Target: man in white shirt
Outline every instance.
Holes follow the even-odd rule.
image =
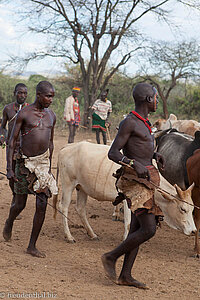
[[[111,100],[110,102],[107,98],[108,92],[110,90],[106,89],[108,90],[102,92],[100,96],[100,99],[97,99],[94,103],[92,107],[93,111],[94,111],[92,115],[92,130],[96,132],[96,140],[99,145],[100,143],[100,131],[102,134],[103,138],[103,142],[106,146],[107,142],[106,131],[106,127],[109,125],[108,120],[109,116],[112,111],[112,107]]]

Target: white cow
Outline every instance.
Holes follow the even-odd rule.
[[[120,166],[108,159],[107,154],[110,146],[95,144],[83,141],[75,144],[70,144],[61,150],[58,157],[58,169],[60,174],[62,190],[62,198],[60,202],[60,209],[67,217],[68,213],[68,209],[71,201],[72,193],[76,187],[77,193],[77,211],[84,226],[88,234],[92,239],[96,239],[97,235],[93,231],[86,217],[86,202],[88,196],[100,201],[113,201],[117,195],[117,192],[115,186],[115,179],[112,175]],[[193,231],[195,231],[195,226],[192,215],[193,207],[185,203],[175,199],[166,194],[162,196],[160,193],[156,192],[155,200],[162,210],[164,214],[164,219],[169,226],[179,230],[188,235]],[[187,191],[183,191],[178,187],[176,185],[176,189],[168,183],[162,178],[161,183],[161,187],[173,194],[178,196],[192,205],[191,195],[192,185]],[[127,208],[126,201],[124,201],[125,204],[124,215],[125,230],[124,239],[127,235],[130,221],[130,210]],[[63,217],[64,229],[64,233],[69,242],[74,242],[75,240],[71,234],[68,226],[68,222],[67,218]],[[57,198],[55,195],[53,201],[54,208],[56,208]]]
[[[176,116],[174,114],[170,114],[169,118],[167,120],[163,119],[159,119],[154,122],[153,126],[158,130],[162,130],[162,131],[167,129],[174,128],[181,132],[185,133],[189,135],[194,136],[195,132],[200,130],[200,123],[194,120],[178,120]]]

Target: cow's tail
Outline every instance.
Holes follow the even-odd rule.
[[[57,195],[53,195],[53,211],[54,209],[53,214],[53,218],[56,219],[57,212],[57,208],[58,194]],[[57,172],[56,177],[57,187],[58,185],[59,171],[59,166],[57,163]]]

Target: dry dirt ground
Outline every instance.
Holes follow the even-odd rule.
[[[102,203],[90,198],[87,204],[87,212],[89,220],[94,230],[99,237],[99,241],[92,241],[86,234],[77,215],[75,208],[75,194],[70,208],[69,217],[73,222],[71,226],[71,231],[77,242],[73,244],[67,243],[64,237],[61,215],[58,214],[56,222],[52,216],[52,208],[48,206],[46,217],[37,245],[39,249],[47,254],[46,259],[35,258],[25,253],[31,230],[35,204],[34,196],[30,196],[26,207],[22,214],[22,219],[14,223],[12,242],[5,242],[1,234],[0,239],[0,298],[9,299],[22,299],[51,298],[63,300],[79,299],[92,300],[126,299],[136,300],[146,299],[144,300],[164,299],[177,300],[200,299],[200,260],[191,257],[194,241],[194,236],[186,236],[170,228],[163,223],[162,228],[158,230],[154,238],[142,245],[132,272],[135,278],[149,285],[149,290],[141,290],[131,287],[117,286],[105,277],[100,258],[102,254],[110,250],[122,241],[123,231],[123,222],[112,222],[112,215],[113,207],[111,203],[104,202]],[[0,225],[1,233],[8,213],[11,200],[11,194],[6,177],[0,180]],[[59,132],[55,135],[55,147],[53,165],[56,166],[58,151],[66,144],[67,136],[67,131]],[[82,132],[77,133],[76,142],[85,139],[95,142],[94,135]],[[1,171],[5,172],[5,150],[0,149],[0,155]],[[117,269],[118,274],[122,263],[122,258],[118,261]]]

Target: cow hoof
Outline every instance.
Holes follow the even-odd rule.
[[[65,239],[68,243],[72,244],[76,243],[76,240],[74,239],[68,239],[66,236]]]
[[[200,258],[200,254],[196,253],[189,256],[192,258],[198,258],[199,259]]]
[[[96,241],[94,240],[98,241],[99,239],[99,237],[97,236],[93,236],[95,237],[91,237],[91,240],[93,240]]]
[[[120,218],[116,216],[113,216],[112,219],[112,221],[120,221]]]
[[[73,244],[77,243],[76,242],[76,240],[68,240],[68,243]]]

